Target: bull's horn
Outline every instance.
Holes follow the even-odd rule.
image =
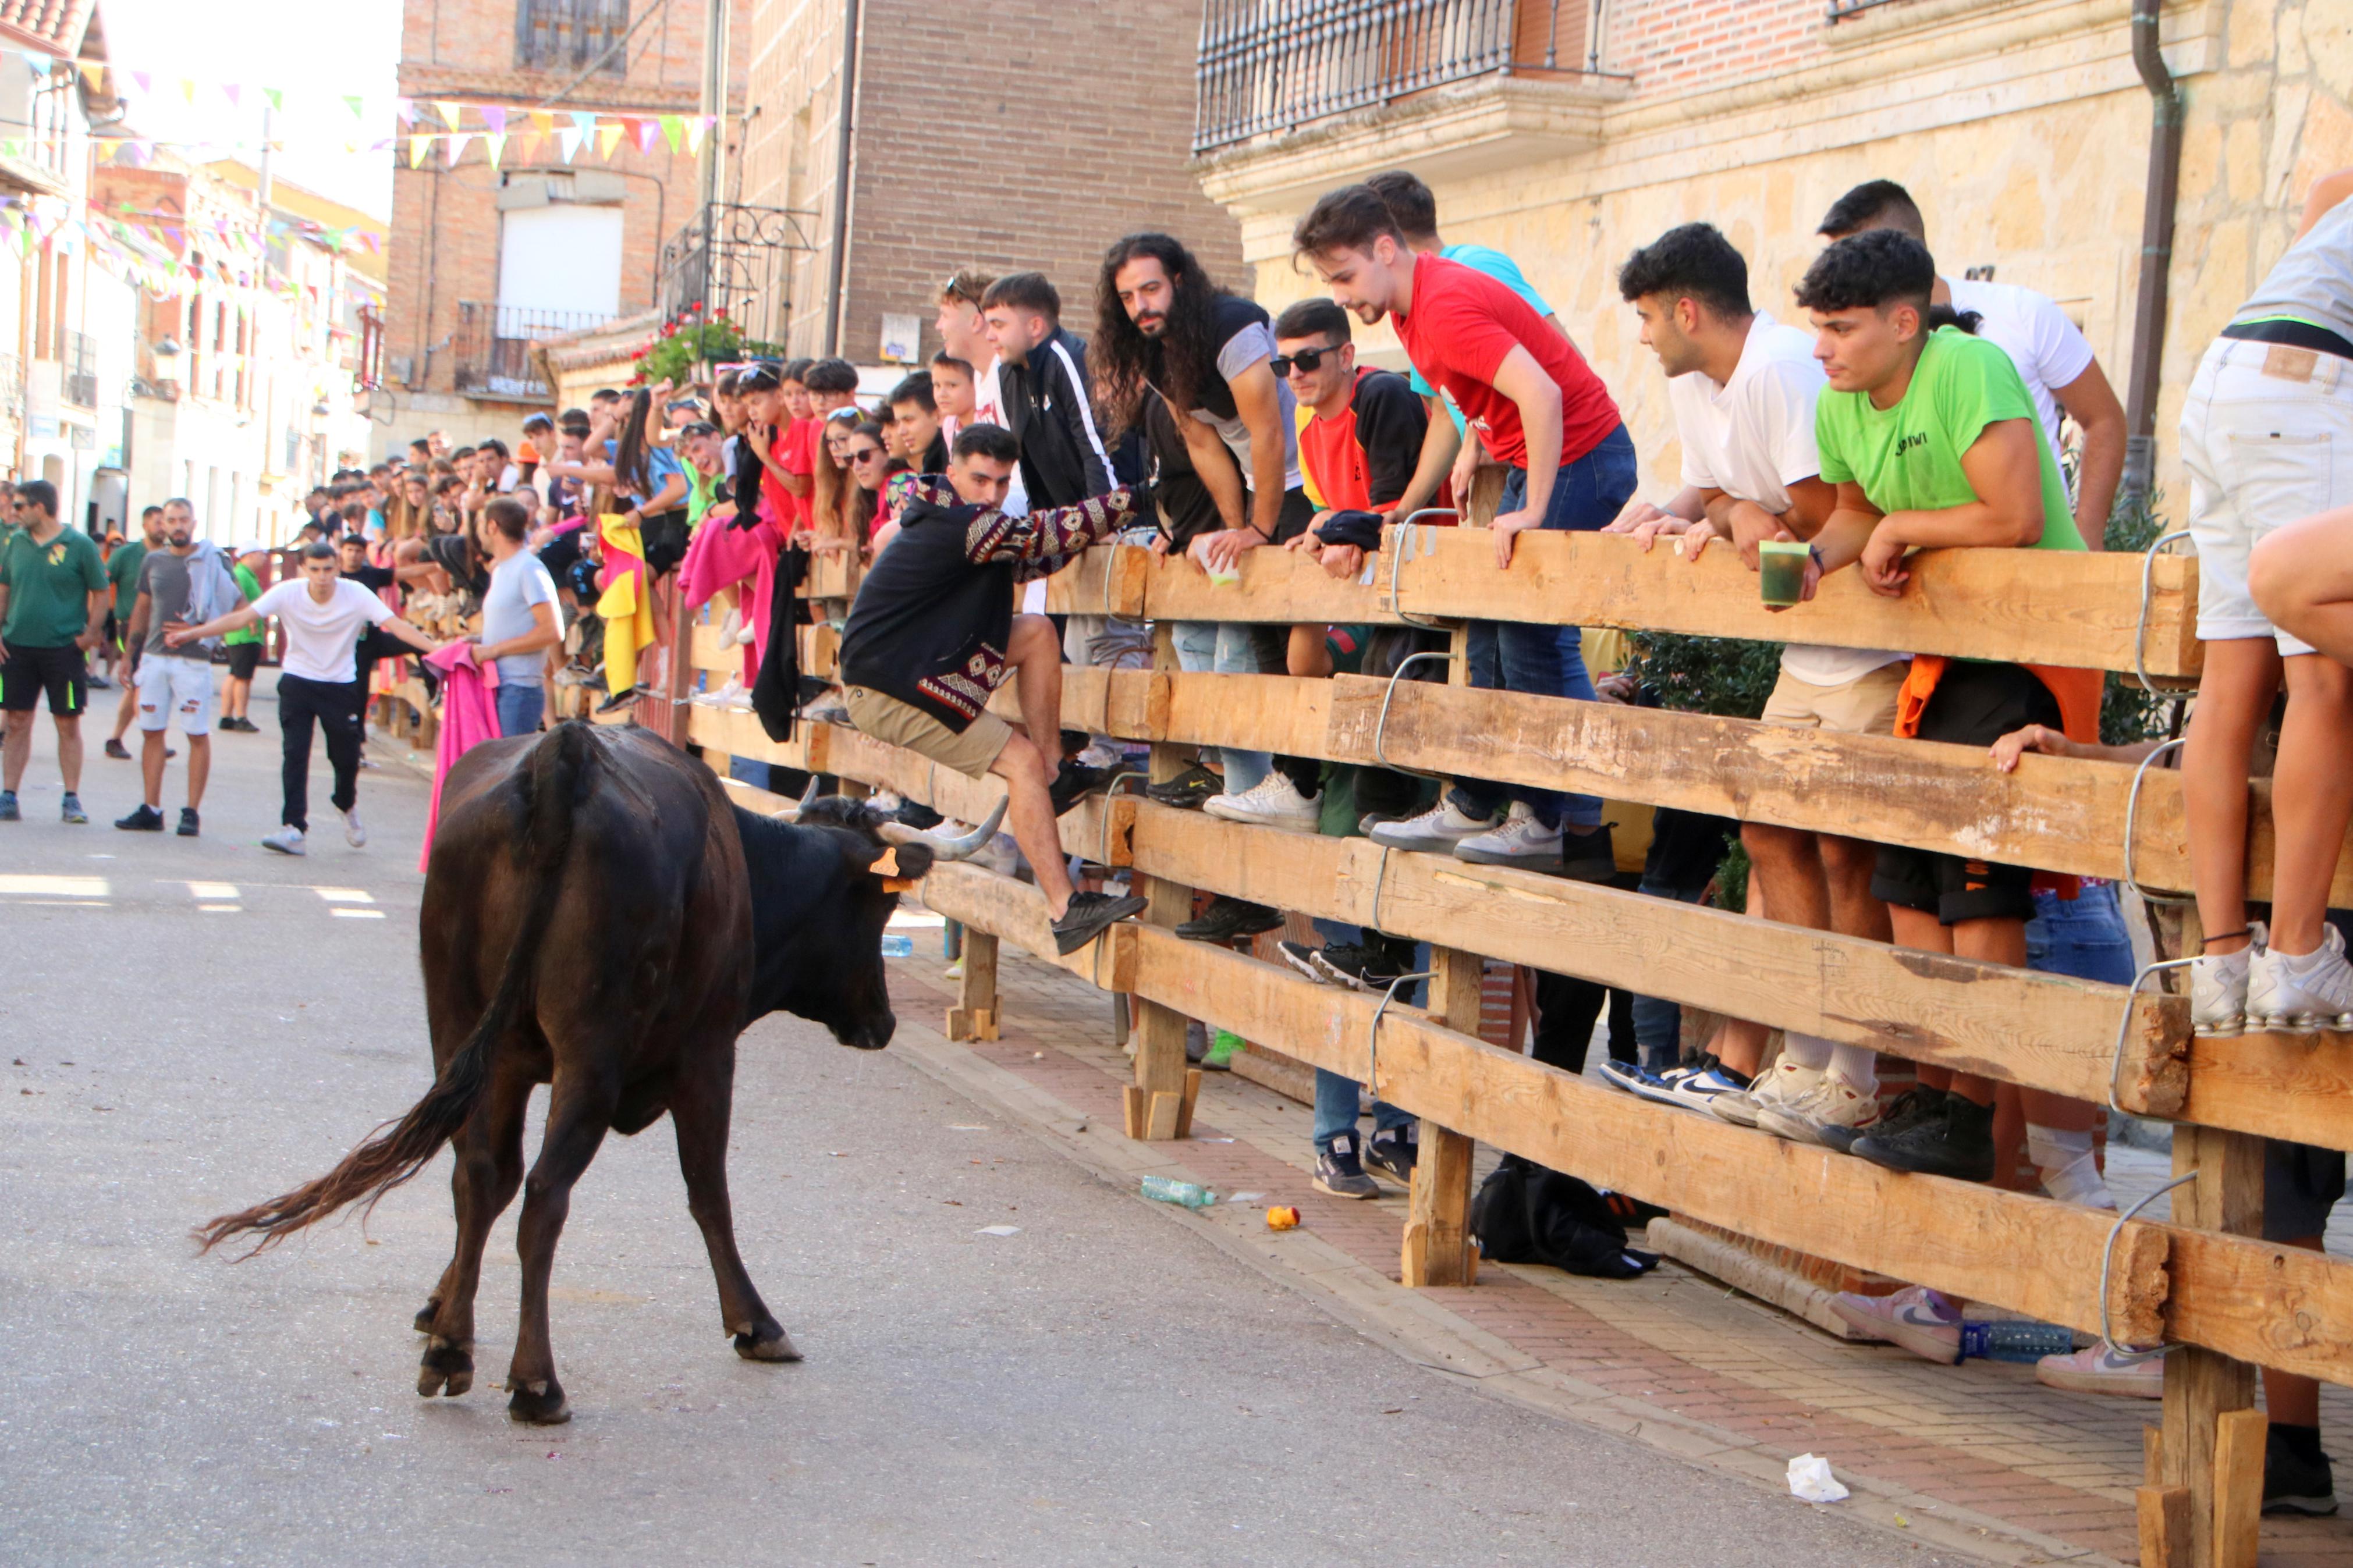
[[[876,832],[885,842],[894,845],[923,845],[933,851],[934,861],[961,860],[971,857],[994,837],[1006,814],[1008,802],[1000,796],[984,822],[966,834],[944,839],[893,821],[885,821],[877,825]]]
[[[794,806],[776,814],[778,819],[788,822],[795,822],[818,797],[818,778],[813,774],[803,795]]]

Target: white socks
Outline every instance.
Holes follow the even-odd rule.
[[[2058,1201],[2088,1207],[2113,1210],[2117,1206],[2094,1158],[2092,1131],[2052,1129],[2030,1123],[2027,1128],[2028,1153],[2040,1171],[2046,1191]]]
[[[1802,1068],[1819,1072],[1826,1069],[1866,1096],[1876,1091],[1875,1050],[1864,1046],[1836,1044],[1821,1037],[1794,1031],[1784,1031],[1782,1055]]]

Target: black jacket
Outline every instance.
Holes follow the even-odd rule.
[[[1084,340],[1059,327],[1027,355],[1023,363],[1001,363],[999,384],[1011,429],[1021,446],[1020,468],[1028,502],[1033,508],[1068,507],[1112,489],[1111,464],[1087,394]]]

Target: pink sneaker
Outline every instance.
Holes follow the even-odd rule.
[[[2156,1399],[2162,1398],[2164,1379],[2162,1353],[2135,1355],[2103,1342],[2072,1353],[2045,1355],[2037,1362],[2037,1378],[2047,1385],[2072,1392]]]
[[[1891,1342],[1927,1360],[1953,1365],[1960,1361],[1960,1311],[1937,1292],[1917,1285],[1883,1297],[1842,1292],[1831,1298],[1831,1309],[1844,1323],[1873,1339]]]

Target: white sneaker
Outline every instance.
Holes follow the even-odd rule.
[[[1314,832],[1320,819],[1320,795],[1303,797],[1287,776],[1276,771],[1250,789],[1240,794],[1229,792],[1208,799],[1203,808],[1208,815],[1229,821],[1275,826]]]
[[[1788,1104],[1810,1091],[1823,1079],[1823,1069],[1806,1068],[1786,1055],[1778,1059],[1770,1071],[1761,1075],[1747,1090],[1717,1096],[1708,1102],[1708,1109],[1716,1116],[1738,1126],[1757,1127],[1763,1108]]]
[[[1793,1142],[1820,1145],[1824,1142],[1820,1133],[1825,1125],[1835,1125],[1852,1129],[1863,1127],[1878,1118],[1877,1096],[1865,1093],[1846,1079],[1825,1071],[1813,1087],[1803,1094],[1760,1107],[1757,1123],[1759,1129]]]
[[[2325,1029],[2353,1029],[2353,964],[2348,963],[2345,940],[2335,925],[2325,926],[2322,945],[2308,955],[2286,955],[2271,947],[2256,953],[2250,965],[2246,1010],[2248,1027],[2263,1031],[2305,1034]]]
[[[1545,827],[1525,803],[1514,802],[1503,824],[1493,829],[1460,838],[1452,848],[1456,858],[1468,862],[1507,867],[1538,872],[1556,872],[1562,868],[1562,832],[1559,826]]]
[[[1434,853],[1450,853],[1456,844],[1493,826],[1493,819],[1471,817],[1456,808],[1450,795],[1442,795],[1440,804],[1415,816],[1375,825],[1366,835],[1372,841],[1388,847]]]
[[[2073,1392],[2158,1399],[2163,1396],[2163,1354],[2132,1354],[2103,1341],[2079,1352],[2042,1356],[2036,1363],[2038,1380],[2050,1387]]]
[[[280,853],[292,856],[302,856],[307,853],[304,832],[290,826],[281,827],[274,833],[265,836],[261,841],[265,847]]]
[[[2250,945],[2232,953],[2199,956],[2190,964],[2193,1033],[2200,1037],[2236,1036],[2246,1030],[2251,967],[2253,958],[2267,946],[2267,933],[2262,922],[2249,921]]]
[[[1853,1329],[1870,1338],[1894,1343],[1929,1361],[1956,1365],[1960,1360],[1960,1313],[1947,1299],[1925,1287],[1912,1286],[1883,1298],[1850,1292],[1832,1295],[1829,1303],[1833,1313]]]
[[[367,831],[361,822],[355,809],[342,813],[347,843],[353,848],[364,847],[367,841]]]

